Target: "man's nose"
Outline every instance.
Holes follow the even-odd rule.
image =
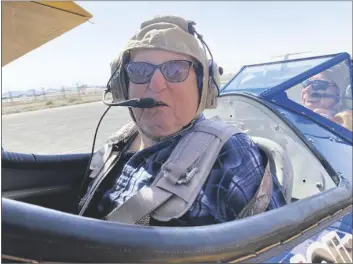
[[[156,69],[152,77],[149,85],[151,89],[157,92],[159,92],[166,88],[166,80],[160,70],[161,69]]]

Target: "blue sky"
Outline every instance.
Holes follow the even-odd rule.
[[[103,85],[107,82],[110,73],[109,64],[137,29],[142,21],[155,15],[166,14],[178,15],[195,21],[198,30],[204,37],[210,48],[217,62],[224,67],[225,72],[235,72],[244,64],[263,62],[274,56],[294,52],[311,51],[315,54],[333,53],[346,51],[352,55],[352,2],[306,2],[302,1],[292,2],[257,2],[253,1],[243,2],[218,1],[212,2],[112,2],[102,2],[87,1],[77,3],[93,14],[92,23],[87,22],[4,67],[2,71],[2,92],[17,90],[48,88],[56,88],[73,85],[77,82],[81,83]]]

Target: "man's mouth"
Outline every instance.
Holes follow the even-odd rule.
[[[166,103],[159,101],[157,101],[157,107],[168,106]]]
[[[311,103],[315,103],[320,101],[322,98],[320,97],[315,97],[309,96],[307,100],[307,102]]]
[[[320,99],[313,99],[315,100],[311,99],[306,101],[309,103],[315,103],[320,101]]]

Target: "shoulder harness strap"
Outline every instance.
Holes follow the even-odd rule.
[[[150,216],[160,221],[168,221],[174,218],[182,217],[192,205],[205,182],[215,162],[222,147],[231,136],[242,131],[222,121],[215,119],[208,119],[196,124],[187,135],[182,138],[171,154],[169,158],[161,168],[154,181],[150,186],[145,186],[118,208],[114,209],[106,218],[107,220],[130,224],[144,224],[148,220]]]
[[[124,151],[129,147],[132,140],[137,133],[137,128],[134,123],[129,123],[124,126],[107,140],[103,147],[96,152],[94,154],[90,165],[91,173],[89,176],[93,180],[89,189],[85,195],[81,200],[79,206],[80,211],[78,215],[83,215],[94,195],[94,194],[99,186],[111,170],[116,164]],[[118,148],[114,148],[115,145]]]
[[[267,160],[267,166],[266,164],[264,175],[257,191],[253,197],[245,207],[241,211],[236,219],[239,219],[265,212],[268,207],[272,197],[273,189],[273,183],[272,176],[270,168],[270,164]]]

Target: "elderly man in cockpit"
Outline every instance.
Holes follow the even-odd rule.
[[[340,90],[337,84],[333,81],[326,77],[325,73],[320,73],[316,75],[303,82],[303,88],[301,94],[303,104],[308,108],[317,113],[331,120],[332,120],[337,113],[337,109],[334,108],[340,101]]]
[[[220,223],[242,218],[282,206],[286,203],[280,186],[275,176],[270,174],[265,160],[252,140],[245,134],[217,119],[206,119],[202,112],[206,109],[215,107],[219,85],[219,70],[211,56],[211,67],[206,52],[207,47],[200,34],[196,31],[193,23],[176,16],[159,16],[142,23],[139,30],[129,41],[124,50],[111,65],[112,80],[109,86],[116,101],[134,98],[152,98],[164,105],[147,109],[129,108],[132,122],[113,135],[101,149],[95,153],[91,163],[88,186],[79,205],[80,215],[122,223],[167,226],[193,226]]]
[[[340,101],[341,103],[340,89],[336,82],[332,80],[327,76],[326,72],[322,72],[310,78],[302,83],[303,87],[301,94],[302,102],[304,106],[334,122],[352,131],[353,130],[352,119],[352,110],[346,109],[341,110]],[[348,93],[348,96],[346,96],[346,100],[352,100]]]

